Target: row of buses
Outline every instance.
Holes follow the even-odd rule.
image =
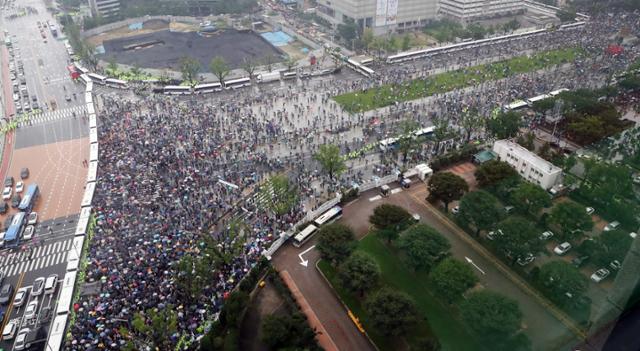
[[[444,53],[449,53],[459,51],[464,49],[480,47],[486,45],[507,42],[524,38],[539,36],[547,32],[549,29],[539,29],[531,31],[519,33],[472,41],[463,42],[444,46],[419,50],[401,53],[387,57],[386,63],[390,64],[399,63],[431,56]],[[559,30],[568,30],[583,27],[586,22],[582,21],[562,25],[557,28]]]
[[[384,152],[396,149],[400,140],[400,137],[393,137],[384,139],[379,142],[380,151]],[[411,137],[415,139],[427,138],[433,135],[435,131],[435,126],[430,126],[413,131]]]
[[[300,247],[310,239],[317,231],[323,225],[331,223],[337,220],[342,217],[342,208],[339,206],[335,206],[325,212],[317,218],[310,224],[300,232],[294,236],[293,243],[294,247]]]
[[[563,92],[569,91],[569,89],[563,88],[561,89],[555,90],[547,94],[543,94],[536,96],[523,100],[518,100],[504,106],[503,109],[505,111],[512,111],[527,107],[533,107],[533,104],[540,101],[557,96]]]

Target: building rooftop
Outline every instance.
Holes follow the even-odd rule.
[[[509,150],[514,153],[518,155],[518,157],[524,160],[529,164],[541,171],[549,173],[554,173],[558,171],[562,171],[561,168],[554,165],[550,162],[545,160],[534,153],[530,151],[518,144],[509,140],[499,140],[494,143],[494,151],[496,146],[499,146]]]

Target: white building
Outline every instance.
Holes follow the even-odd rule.
[[[511,165],[525,179],[530,182],[538,185],[546,190],[548,190],[555,185],[560,183],[562,178],[562,169],[547,161],[516,143],[508,140],[497,140],[493,146],[493,151],[498,155],[498,159]]]
[[[445,17],[449,17],[462,22],[467,22],[479,19],[491,18],[501,16],[513,14],[524,11],[525,5],[523,0],[440,0],[439,7],[439,13]]]
[[[119,14],[120,6],[120,0],[89,0],[89,4],[91,8],[91,11],[94,16],[107,17],[117,16]]]
[[[424,26],[431,20],[435,19],[437,14],[437,6],[438,0],[317,0],[317,9],[316,13],[320,16],[328,20],[335,25],[346,22],[350,19],[354,21],[361,28],[372,28],[376,35],[388,33],[390,31],[400,31],[406,29],[418,28]]]

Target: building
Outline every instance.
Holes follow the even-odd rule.
[[[393,31],[401,31],[407,29],[419,28],[427,24],[431,20],[435,19],[437,14],[437,4],[438,0],[317,0],[316,14],[330,21],[334,26],[352,20],[361,28],[372,28],[376,35],[384,34]]]
[[[456,20],[462,22],[466,22],[520,13],[525,11],[525,5],[523,0],[440,0],[439,9],[439,14]]]
[[[508,140],[497,140],[493,146],[493,151],[497,154],[498,159],[511,165],[525,179],[530,182],[538,185],[547,191],[555,185],[560,183],[562,178],[562,170],[558,167],[547,161],[518,144]]]
[[[105,17],[106,18],[120,15],[119,14],[120,8],[120,0],[89,0],[89,3],[93,16]]]

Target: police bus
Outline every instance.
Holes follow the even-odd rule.
[[[319,227],[325,224],[330,223],[342,217],[342,210],[340,206],[335,206],[324,213],[320,216],[314,220],[314,224],[318,226]]]
[[[30,212],[34,206],[39,195],[39,189],[37,184],[30,184],[27,189],[27,190],[18,207],[20,211]]]
[[[318,228],[315,225],[311,224],[294,236],[294,239],[293,244],[296,248],[301,246],[311,238],[316,232]]]

